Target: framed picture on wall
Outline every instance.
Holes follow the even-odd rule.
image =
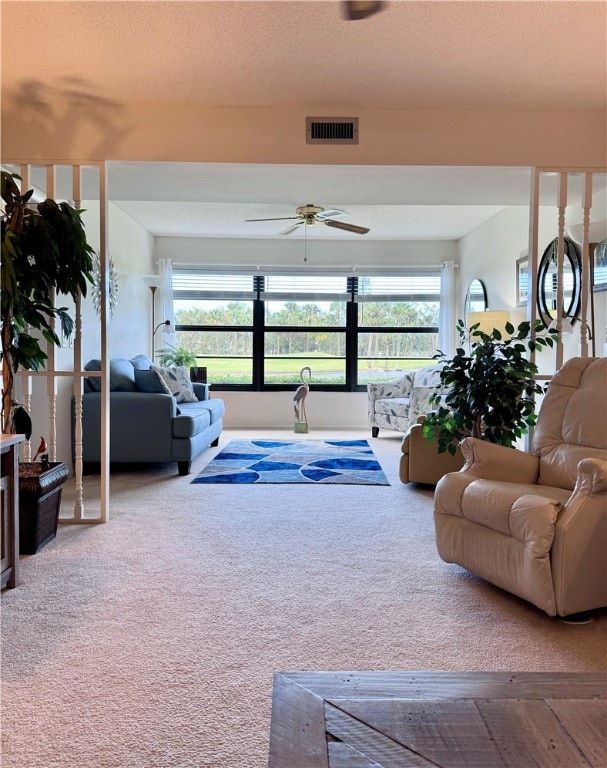
[[[592,259],[592,291],[607,291],[607,239],[598,243],[594,248]]]
[[[516,260],[516,279],[517,293],[516,302],[517,306],[526,306],[527,304],[529,285],[529,258],[527,254]]]

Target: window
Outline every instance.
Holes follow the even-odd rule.
[[[382,379],[394,378],[404,370],[421,367],[429,363],[437,348],[440,298],[440,275],[429,273],[411,273],[400,276],[371,276],[358,278],[354,296],[357,304],[357,381],[359,385]]]
[[[216,384],[253,386],[254,305],[257,294],[254,276],[233,274],[217,275],[194,270],[180,270],[173,273],[173,296],[177,335],[177,344],[195,353],[197,357],[197,365],[207,367],[209,380]]]
[[[175,270],[173,274],[173,292],[178,344],[197,354],[197,364],[207,366],[209,380],[216,389],[240,388],[253,390],[289,388],[298,383],[299,370],[306,365],[312,369],[313,383],[319,389],[348,391],[363,389],[367,382],[394,378],[407,369],[417,368],[430,362],[437,349],[440,278],[438,270],[403,273],[392,276],[377,276],[258,274],[213,274],[198,270]]]
[[[263,337],[263,382],[264,386],[292,384],[303,366],[310,366],[315,384],[346,386],[346,310],[348,299],[346,276],[338,277],[285,276],[271,275],[265,278],[263,298],[264,312]]]

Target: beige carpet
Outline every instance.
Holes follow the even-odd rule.
[[[22,585],[2,595],[2,768],[261,768],[267,762],[272,676],[276,670],[561,670],[566,671],[605,670],[606,612],[599,612],[591,625],[572,627],[551,619],[533,607],[439,560],[433,544],[432,492],[399,483],[397,471],[400,442],[397,435],[384,434],[371,442],[392,486],[196,486],[167,467],[112,475],[112,521],[105,526],[61,526],[56,540],[34,556],[21,559]],[[232,432],[222,435],[222,446],[231,438],[280,436],[280,432]],[[311,436],[367,437],[362,433],[315,433]],[[209,449],[195,462],[197,471],[218,449]]]

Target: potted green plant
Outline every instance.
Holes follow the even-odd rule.
[[[422,426],[424,435],[430,442],[437,442],[439,454],[448,450],[454,456],[457,444],[465,437],[471,436],[511,447],[536,422],[535,397],[544,393],[545,387],[536,381],[537,366],[526,357],[527,352],[554,344],[555,331],[545,331],[541,320],[536,321],[532,336],[530,322],[522,322],[516,329],[510,322],[505,325],[506,337],[497,328],[489,333],[479,330],[479,323],[467,328],[462,320],[458,320],[457,329],[461,344],[451,359],[441,352],[434,357],[442,363],[440,375],[442,391],[430,395],[430,403],[437,407],[425,417]]]
[[[184,347],[174,347],[170,345],[166,345],[158,354],[159,363],[164,367],[173,366],[186,367],[190,367],[190,377],[192,381],[206,384],[206,367],[196,367],[196,355]]]
[[[5,433],[14,432],[13,415],[14,377],[19,368],[36,371],[44,367],[47,356],[40,344],[44,341],[60,346],[60,340],[53,323],[58,320],[64,337],[69,337],[73,330],[73,321],[66,307],[55,307],[55,295],[70,295],[75,301],[78,295],[86,296],[88,283],[92,281],[94,251],[87,242],[80,210],[76,210],[67,203],[47,199],[38,204],[31,204],[33,189],[21,194],[16,182],[18,175],[1,171],[1,195],[4,202],[4,211],[1,215],[1,302],[2,396],[2,428]]]
[[[1,171],[1,194],[5,208],[1,216],[1,319],[2,381],[2,429],[4,433],[24,432],[29,440],[31,433],[31,420],[26,410],[16,402],[14,395],[15,375],[19,369],[38,371],[45,366],[47,355],[41,345],[45,342],[60,346],[60,339],[53,325],[57,320],[64,336],[69,338],[75,324],[66,307],[55,306],[55,297],[62,294],[77,299],[79,295],[86,296],[88,283],[92,281],[94,251],[87,242],[80,211],[65,203],[47,199],[37,204],[32,203],[33,189],[21,194],[16,181],[21,178],[15,174]],[[49,462],[46,455],[42,461],[19,463],[19,474],[21,553],[33,553],[56,534],[61,496],[61,487],[68,475],[67,465],[62,462]]]
[[[174,366],[181,366],[190,367],[195,365],[196,361],[196,355],[184,347],[175,347],[168,345],[158,352],[158,360],[163,367]]]

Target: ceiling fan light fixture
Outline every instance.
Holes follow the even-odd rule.
[[[255,219],[246,219],[247,222],[283,221],[288,220],[296,222],[278,234],[285,235],[289,234],[302,225],[304,225],[304,235],[307,226],[311,226],[318,222],[324,223],[329,226],[358,234],[366,234],[370,231],[368,228],[342,222],[327,217],[347,215],[347,212],[340,209],[326,209],[309,203],[296,208],[296,216],[292,217],[282,217]]]

